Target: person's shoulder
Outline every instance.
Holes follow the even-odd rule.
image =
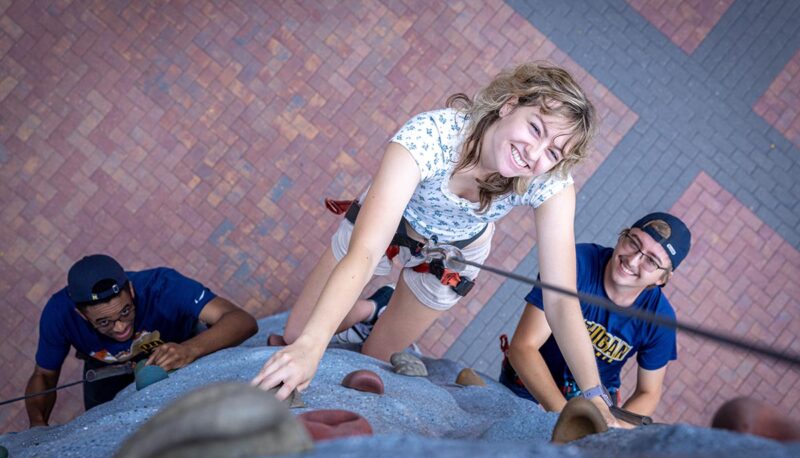
[[[548,173],[539,176],[532,180],[524,194],[518,199],[520,204],[529,205],[536,208],[553,196],[574,184],[574,181],[570,173],[563,176],[558,173]]]
[[[443,108],[419,113],[413,116],[406,122],[405,129],[421,129],[425,128],[429,129],[434,127],[441,132],[457,132],[462,128],[465,120],[465,115],[457,110],[452,108]]]
[[[51,317],[61,315],[66,311],[73,309],[76,304],[72,301],[67,293],[66,286],[55,293],[49,298],[44,307],[42,313],[42,317]]]
[[[183,281],[187,278],[174,268],[161,266],[144,270],[126,272],[130,281],[132,282],[137,291],[142,291],[149,288],[160,287],[166,284]]]
[[[597,260],[604,264],[606,259],[610,256],[614,249],[593,243],[578,243],[576,246],[576,254],[579,259],[590,260]]]
[[[177,270],[171,267],[160,266],[153,268],[137,271],[128,271],[126,273],[131,281],[140,280],[156,279],[159,278],[176,276],[183,276]]]
[[[576,253],[581,254],[592,255],[596,255],[608,248],[595,243],[576,243]]]
[[[675,311],[671,303],[666,295],[660,287],[652,287],[642,292],[637,300],[639,303],[640,307],[644,308],[657,314],[672,318],[676,317]]]

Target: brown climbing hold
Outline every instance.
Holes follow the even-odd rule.
[[[394,372],[401,375],[412,376],[427,376],[428,374],[426,366],[419,358],[411,354],[403,352],[391,354],[390,361],[393,366]]]
[[[465,368],[459,372],[455,382],[456,384],[464,386],[486,386],[485,382],[473,369],[469,368]]]
[[[297,417],[300,422],[306,427],[311,437],[315,442],[319,441],[345,437],[365,435],[372,435],[373,431],[368,421],[360,415],[354,412],[343,410],[317,410],[304,413]]]
[[[379,375],[372,371],[366,370],[357,370],[345,376],[341,383],[345,387],[360,391],[374,393],[380,395],[384,394],[384,385],[382,380]]]
[[[800,424],[771,406],[761,401],[746,397],[740,397],[728,401],[719,408],[712,419],[711,428],[726,429],[737,432],[754,435],[785,442],[800,441]]]
[[[270,334],[267,340],[267,346],[286,346],[287,344],[284,339],[282,335],[274,334]]]
[[[589,435],[608,431],[608,427],[601,413],[595,405],[590,401],[580,396],[578,396],[569,400],[560,414],[553,431],[551,441],[555,443],[567,443],[584,437]]]

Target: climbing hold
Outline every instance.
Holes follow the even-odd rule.
[[[717,410],[712,419],[711,428],[726,429],[737,432],[754,435],[785,442],[800,441],[800,425],[790,417],[764,402],[749,397],[738,397],[726,402]]]
[[[372,435],[373,432],[370,424],[364,417],[354,412],[343,410],[317,410],[304,413],[297,417],[307,430],[315,442],[319,441],[345,437],[365,435]]]
[[[300,392],[295,389],[291,392],[287,398],[282,401],[289,409],[300,408],[304,408],[305,406],[304,402],[301,396]],[[283,385],[281,382],[278,386],[269,389],[267,392],[274,396]]]
[[[607,431],[608,427],[601,413],[595,405],[590,401],[580,396],[578,396],[569,400],[560,414],[553,431],[551,441],[557,443],[566,443],[579,439],[588,435]]]
[[[459,372],[455,382],[456,384],[464,386],[485,386],[486,384],[484,380],[471,368],[465,368]]]
[[[394,372],[402,375],[411,376],[427,376],[428,374],[425,364],[417,357],[411,354],[402,352],[392,354],[390,359]]]
[[[286,346],[287,344],[284,339],[282,335],[274,334],[270,334],[267,340],[267,346]]]
[[[136,365],[135,372],[135,379],[137,391],[164,379],[168,378],[167,372],[161,367],[157,365],[145,365],[143,361]]]
[[[379,375],[374,372],[367,370],[357,370],[345,376],[341,383],[344,386],[356,390],[373,393],[380,395],[384,393],[384,385],[382,380]]]
[[[313,443],[307,431],[285,406],[269,393],[243,382],[226,382],[206,386],[194,391],[165,407],[128,438],[117,454],[115,458],[199,456],[206,458],[239,457],[292,454],[313,448]]]

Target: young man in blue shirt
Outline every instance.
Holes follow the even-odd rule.
[[[184,276],[172,269],[162,267],[138,272],[125,272],[118,262],[107,255],[98,254],[85,257],[71,267],[68,274],[68,285],[50,298],[41,315],[39,341],[36,356],[36,365],[27,385],[26,394],[38,393],[56,387],[62,366],[71,346],[84,360],[84,377],[88,370],[131,361],[138,361],[159,366],[166,370],[174,370],[185,366],[202,356],[240,343],[257,332],[257,324],[252,316],[227,300],[218,296],[198,282]],[[84,402],[86,410],[111,399],[122,389],[133,381],[133,375],[128,374],[84,384]],[[26,407],[31,427],[47,425],[57,396],[54,392],[26,399]],[[209,329],[200,332],[199,324],[205,324]]]
[[[578,291],[606,298],[623,307],[631,307],[674,318],[675,312],[661,289],[690,250],[691,232],[679,218],[666,213],[652,213],[640,219],[630,228],[622,231],[614,249],[592,244],[577,244]],[[607,403],[619,405],[620,372],[627,359],[636,354],[638,363],[637,386],[622,408],[640,415],[652,415],[659,401],[668,362],[677,358],[675,331],[614,313],[588,303],[580,302],[585,322],[595,350],[595,355],[603,386],[591,393],[582,393],[586,397],[602,396]],[[538,402],[548,411],[561,411],[569,399],[581,394],[563,358],[544,316],[541,289],[534,288],[526,298],[528,302],[509,346],[504,344],[506,355],[499,380],[519,396]]]

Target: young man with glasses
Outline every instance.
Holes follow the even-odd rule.
[[[73,265],[68,272],[68,285],[50,298],[41,315],[36,365],[27,385],[26,394],[37,393],[56,387],[62,365],[71,347],[76,348],[76,355],[84,360],[84,378],[88,370],[132,362],[157,365],[166,370],[174,370],[185,366],[202,356],[240,343],[257,332],[257,324],[252,316],[226,299],[217,296],[202,284],[171,269],[163,267],[136,272],[125,272],[118,262],[109,256],[98,254],[85,257]],[[84,384],[84,405],[87,410],[110,400],[134,379],[132,373],[108,378]],[[26,399],[26,407],[31,427],[47,425],[57,396],[54,392]]]
[[[622,408],[641,415],[651,415],[659,402],[667,364],[677,357],[675,331],[614,313],[581,301],[582,312],[594,349],[602,384],[583,393],[578,388],[563,358],[544,316],[541,289],[535,288],[526,297],[527,303],[510,345],[501,335],[501,346],[506,353],[499,380],[519,396],[538,402],[548,411],[561,411],[568,400],[575,396],[600,397],[610,405],[619,405],[620,372],[627,359],[637,353],[638,370],[636,388]],[[679,218],[666,213],[652,213],[640,219],[630,228],[622,231],[614,249],[594,244],[577,244],[578,291],[609,299],[621,307],[631,307],[674,318],[675,312],[661,289],[669,280],[673,272],[690,250],[691,232]]]

